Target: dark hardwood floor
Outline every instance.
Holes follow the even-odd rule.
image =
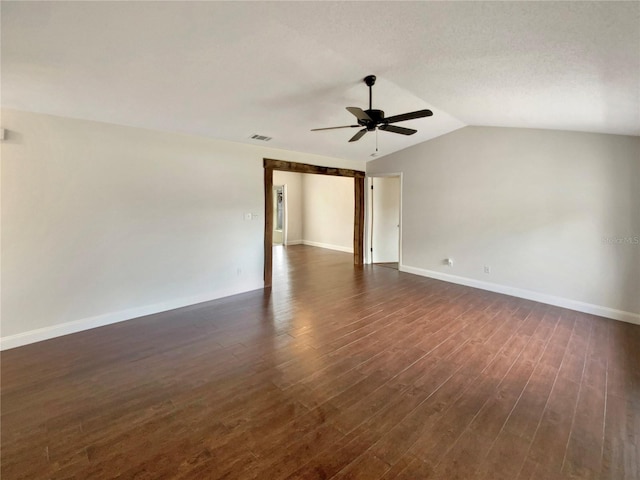
[[[354,268],[351,255],[305,246],[275,248],[273,292],[258,291],[88,331],[1,353],[1,479],[348,479],[636,479],[640,478],[640,327],[373,266]]]
[[[380,263],[375,263],[374,265],[376,266],[390,268],[398,270],[399,266],[399,263],[397,262],[382,262]]]

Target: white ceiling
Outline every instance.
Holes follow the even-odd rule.
[[[2,2],[2,105],[11,108],[257,144],[247,137],[256,133],[274,137],[268,146],[350,159],[370,159],[375,147],[374,133],[353,144],[347,142],[356,129],[310,132],[311,128],[352,124],[353,118],[345,106],[367,107],[368,92],[361,80],[366,74],[377,74],[378,82],[374,88],[374,106],[390,115],[426,108],[434,110],[434,117],[402,123],[420,131],[411,138],[380,131],[378,139],[382,156],[467,125],[482,125],[558,129],[640,135],[640,2]]]

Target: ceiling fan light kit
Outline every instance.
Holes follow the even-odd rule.
[[[427,109],[396,115],[389,117],[385,117],[384,111],[372,108],[372,88],[375,84],[376,80],[376,75],[369,75],[363,79],[369,90],[369,110],[363,110],[357,107],[347,107],[346,109],[356,117],[357,121],[357,125],[352,125],[312,129],[312,131],[330,130],[335,129],[364,127],[355,134],[348,142],[354,142],[358,140],[368,132],[379,130],[405,135],[410,135],[415,134],[417,130],[402,127],[390,124],[404,121],[432,116],[433,112]]]

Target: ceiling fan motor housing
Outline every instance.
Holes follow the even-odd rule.
[[[364,111],[371,119],[371,121],[358,119],[358,123],[363,126],[367,127],[367,130],[371,131],[375,130],[376,126],[383,122],[384,118],[384,111],[376,109],[370,109]]]

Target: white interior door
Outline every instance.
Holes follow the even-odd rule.
[[[371,234],[372,262],[376,263],[399,262],[399,238],[400,216],[400,177],[373,177],[371,220],[372,224]]]

